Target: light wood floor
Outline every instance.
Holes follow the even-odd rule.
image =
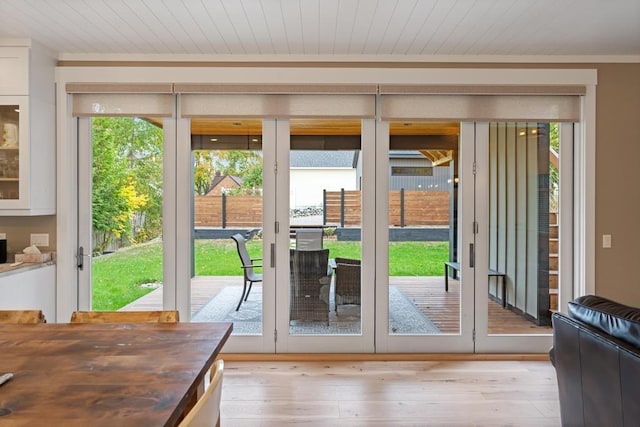
[[[515,361],[475,361],[389,362],[377,361],[355,362],[338,361],[280,362],[252,362],[226,361],[221,406],[221,427],[282,426],[490,426],[508,426],[539,427],[560,425],[557,386],[554,369],[549,362]]]
[[[449,292],[444,291],[444,277],[393,277],[391,282],[399,288],[439,329],[443,333],[459,333],[460,303],[460,286],[458,280],[449,280]],[[487,298],[490,334],[530,334],[551,333],[551,328],[538,326],[508,309],[503,309],[500,303]],[[226,286],[242,286],[242,276],[199,276],[192,279],[191,284],[192,315],[202,307],[222,289]],[[124,310],[149,310],[162,308],[162,288],[155,290],[125,307]]]

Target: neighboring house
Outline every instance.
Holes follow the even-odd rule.
[[[207,191],[206,190],[205,196],[219,196],[224,193],[228,190],[239,187],[241,186],[243,181],[242,178],[229,175],[221,175],[220,172],[216,172],[216,174],[213,179],[211,185]]]
[[[419,151],[391,151],[389,157],[389,172],[390,176],[389,189],[394,190],[439,191],[445,191],[451,189],[453,178],[453,170],[449,163],[442,166],[434,166],[434,162]]]
[[[357,168],[359,153],[354,151],[310,151],[292,150],[290,154],[290,208],[315,207],[322,207],[323,197],[323,190],[331,191],[350,190],[355,190],[359,189]]]
[[[290,156],[291,177],[290,182],[290,204],[292,208],[298,208],[314,206],[322,206],[322,199],[323,191],[356,190],[360,189],[361,172],[361,157],[357,151],[310,151],[292,150]],[[391,151],[389,160],[390,190],[445,191],[451,189],[453,177],[453,172],[449,162],[442,166],[434,166],[434,160],[427,158],[422,152],[414,151]]]

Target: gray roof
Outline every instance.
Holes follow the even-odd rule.
[[[425,156],[420,153],[419,151],[411,150],[394,150],[389,152],[389,157],[392,158],[410,158],[425,159]]]
[[[297,167],[301,168],[306,167],[346,167],[351,168],[355,167],[354,164],[355,151],[310,151],[294,150],[290,152],[290,167],[294,168]]]

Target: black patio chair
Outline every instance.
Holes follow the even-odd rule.
[[[261,267],[263,266],[260,264],[254,264],[255,261],[262,261],[262,258],[251,259],[246,248],[245,238],[240,234],[236,234],[230,237],[236,242],[238,254],[240,258],[244,275],[243,289],[242,294],[236,309],[238,311],[243,301],[247,300],[252,287],[252,284],[256,282],[263,282],[262,274],[254,272],[254,268]],[[248,289],[247,284],[249,284]]]
[[[291,250],[291,272],[290,295],[290,321],[322,321],[329,322],[329,292],[332,272],[328,265],[329,249],[308,251]]]
[[[337,314],[339,305],[352,304],[361,305],[361,263],[359,259],[335,258],[336,269],[335,270],[335,302],[334,306]]]

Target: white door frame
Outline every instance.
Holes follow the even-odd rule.
[[[389,226],[388,215],[377,215],[376,238],[376,353],[442,353],[473,352],[473,297],[474,293],[473,272],[467,259],[469,245],[473,243],[473,174],[473,133],[469,134],[469,128],[460,127],[459,150],[458,217],[459,260],[460,264],[460,333],[450,334],[418,335],[389,335],[389,273],[388,263]],[[389,179],[389,122],[382,121],[378,123],[377,139],[376,212],[386,213],[388,209]],[[467,145],[472,149],[466,150]]]
[[[77,127],[77,141],[78,167],[77,171],[78,177],[77,196],[79,209],[77,210],[78,238],[78,248],[83,247],[83,254],[78,253],[78,263],[82,263],[83,267],[78,269],[77,284],[77,310],[91,310],[92,294],[91,284],[92,280],[92,232],[87,230],[92,230],[92,150],[92,140],[91,117],[74,118],[74,123]]]
[[[290,335],[289,330],[289,299],[290,295],[289,284],[289,236],[290,176],[289,172],[290,156],[290,120],[277,120],[277,199],[277,217],[279,231],[276,235],[277,282],[277,337],[276,348],[278,353],[370,353],[374,352],[374,297],[373,286],[375,282],[373,262],[375,215],[362,215],[361,235],[362,255],[361,335]],[[375,188],[369,183],[374,183],[375,165],[375,130],[376,124],[374,119],[363,119],[361,133],[361,150],[363,162],[362,179],[362,212],[374,212]]]
[[[274,335],[275,327],[276,269],[271,266],[271,245],[275,243],[276,237],[273,226],[276,217],[275,204],[268,202],[275,199],[276,185],[275,169],[267,165],[275,165],[277,139],[276,128],[276,121],[272,119],[262,119],[263,188],[263,232],[262,236],[263,248],[262,263],[263,267],[262,296],[262,333],[258,335],[231,335],[225,345],[225,352],[234,353],[275,353],[275,344]],[[179,282],[189,284],[191,279],[190,269],[191,253],[190,237],[191,233],[191,215],[183,215],[179,226],[184,236],[188,236],[190,257],[187,259],[184,255],[180,257],[181,262],[188,262],[189,269],[184,271]],[[192,177],[190,172],[181,175],[181,186],[190,185]],[[187,137],[186,133],[182,137],[191,138],[189,125]],[[188,143],[189,155],[192,146]],[[185,206],[192,206],[191,200]]]
[[[78,180],[77,191],[78,208],[77,213],[77,247],[83,247],[84,251],[83,262],[83,269],[78,269],[77,278],[77,310],[92,310],[92,184],[93,180],[92,171],[92,117],[80,117],[74,120],[77,125]],[[163,309],[176,309],[176,264],[177,256],[176,222],[177,204],[172,202],[176,199],[176,155],[175,120],[166,117],[163,121],[163,226],[162,236],[163,246]],[[181,318],[185,318],[186,312],[183,307]]]
[[[475,353],[492,353],[545,353],[552,346],[552,332],[533,334],[488,334],[488,312],[487,299],[489,252],[489,188],[488,184],[489,164],[489,122],[477,122],[475,123],[463,123],[462,126],[475,130],[476,174],[476,201],[475,205],[477,229],[475,281],[476,285],[475,310]],[[565,307],[573,292],[574,260],[575,256],[571,242],[574,241],[573,210],[574,191],[573,178],[575,174],[573,154],[574,148],[579,143],[574,134],[574,129],[579,124],[569,123],[560,123],[559,135],[560,141],[560,208],[559,228],[561,233],[559,241],[560,245],[559,308]]]
[[[108,66],[104,67],[88,66],[58,67],[56,71],[57,169],[56,219],[57,223],[57,322],[67,322],[72,311],[78,309],[80,305],[77,283],[78,272],[76,266],[79,200],[78,202],[77,125],[72,116],[72,96],[66,92],[67,83],[151,83],[180,82],[234,84],[287,82],[293,84],[337,84],[346,83],[383,84],[494,85],[586,85],[586,93],[583,102],[583,119],[576,130],[574,182],[576,186],[574,220],[575,234],[573,244],[577,251],[574,260],[574,296],[595,292],[595,118],[597,71],[593,69],[542,69],[470,68],[429,68],[411,69],[399,67],[369,68],[342,68],[306,67],[303,73],[296,67],[195,67],[130,67]],[[387,262],[385,254],[377,254],[376,264]],[[383,271],[377,269],[378,278]],[[376,231],[381,226],[376,222]]]

